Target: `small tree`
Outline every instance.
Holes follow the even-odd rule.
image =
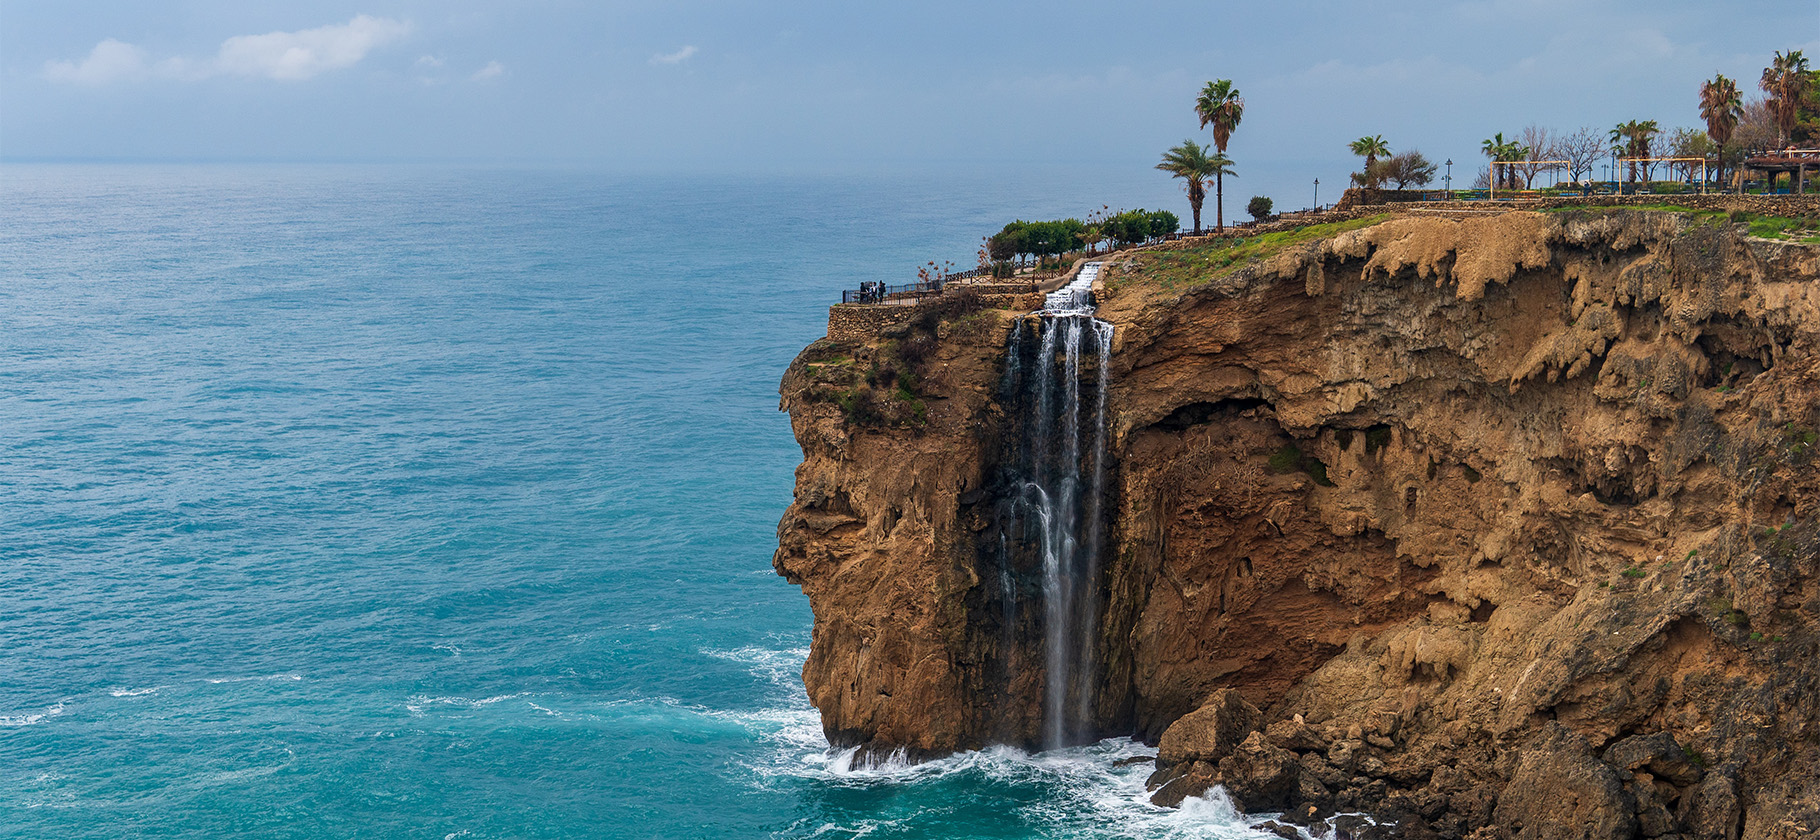
[[[990,237],[987,241],[988,255],[995,261],[1009,261],[1018,259],[1024,254],[1033,252],[1028,231],[1030,223],[1019,220],[1008,224],[998,233]]]
[[[1180,218],[1170,211],[1159,210],[1149,213],[1148,236],[1158,238],[1173,234],[1180,229]]]
[[[1570,179],[1577,182],[1589,178],[1594,169],[1605,156],[1608,148],[1605,137],[1591,127],[1583,127],[1558,139],[1557,146],[1559,157],[1569,162]]]
[[[1375,183],[1395,182],[1395,189],[1401,190],[1413,185],[1419,187],[1431,183],[1437,169],[1436,165],[1429,161],[1418,150],[1409,150],[1392,156],[1378,162],[1370,179]]]
[[[1676,128],[1671,132],[1669,140],[1669,156],[1673,157],[1706,159],[1717,153],[1717,148],[1705,130],[1691,128]],[[1683,171],[1685,180],[1693,180],[1700,164],[1690,161],[1677,163]]]
[[[1253,196],[1248,203],[1247,211],[1255,220],[1262,221],[1271,215],[1273,210],[1273,200],[1265,196]]]
[[[1560,139],[1555,133],[1546,128],[1536,124],[1531,124],[1522,131],[1515,142],[1529,150],[1522,160],[1527,161],[1539,161],[1560,159],[1558,147]],[[1510,167],[1522,175],[1525,189],[1532,186],[1533,179],[1542,172],[1557,169],[1559,166],[1530,162],[1526,162]]]

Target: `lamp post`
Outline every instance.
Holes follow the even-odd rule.
[[[1453,162],[1450,157],[1444,162],[1447,169],[1446,175],[1444,177],[1444,183],[1446,187],[1447,197],[1451,200],[1451,168]]]
[[[1314,208],[1317,212],[1320,208],[1318,198],[1318,191],[1319,181],[1316,177],[1313,182],[1314,190]]]

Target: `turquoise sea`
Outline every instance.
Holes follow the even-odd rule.
[[[776,520],[789,499],[798,454],[775,385],[798,348],[822,334],[827,304],[861,280],[909,281],[928,258],[970,263],[979,238],[1009,220],[1144,205],[1187,213],[1179,192],[1156,172],[825,178],[627,178],[580,172],[336,166],[12,166],[0,170],[0,837],[31,838],[608,838],[1235,837],[1254,833],[1216,800],[1169,812],[1143,803],[1144,766],[1115,767],[1116,759],[1149,752],[1124,740],[1038,755],[999,749],[916,766],[854,771],[827,748],[799,680],[812,620],[804,597],[770,570]]]

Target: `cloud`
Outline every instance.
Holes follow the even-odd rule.
[[[649,62],[654,65],[675,65],[687,60],[699,52],[696,46],[687,45],[673,53],[653,55]]]
[[[149,72],[146,51],[136,46],[110,38],[98,43],[81,63],[62,61],[47,62],[44,71],[46,78],[57,81],[96,85],[117,81],[142,78]]]
[[[484,81],[498,78],[505,73],[505,66],[500,62],[494,59],[472,74],[470,78],[475,81]]]
[[[410,31],[407,23],[390,19],[358,15],[346,24],[323,26],[314,29],[230,37],[221,45],[215,66],[220,73],[291,81],[308,79],[327,71],[347,68],[361,61],[371,50],[402,37]]]
[[[299,81],[358,64],[372,50],[403,37],[411,29],[407,22],[359,14],[347,23],[297,31],[235,36],[225,40],[212,60],[200,61],[179,56],[153,62],[143,48],[111,38],[99,42],[82,62],[50,61],[44,67],[44,77],[53,81],[93,85],[158,78],[191,81],[222,75]]]

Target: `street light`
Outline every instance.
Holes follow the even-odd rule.
[[[1316,177],[1313,182],[1314,188],[1314,208],[1317,212],[1320,208],[1318,200],[1318,191],[1319,181]]]
[[[1444,181],[1449,200],[1451,197],[1451,168],[1453,162],[1450,158],[1445,161],[1447,172],[1444,177]]]

